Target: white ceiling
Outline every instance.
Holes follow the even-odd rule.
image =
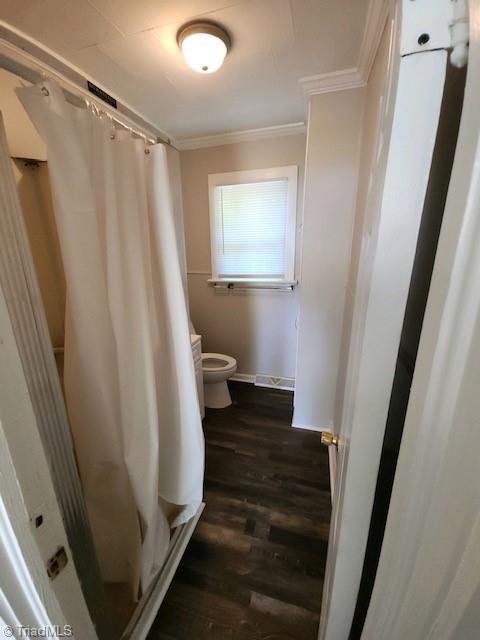
[[[41,42],[77,66],[160,128],[177,138],[277,125],[301,121],[305,119],[305,100],[298,82],[300,78],[356,66],[365,23],[368,0],[0,0],[0,18]],[[217,21],[230,31],[233,47],[222,68],[213,75],[200,75],[186,67],[176,43],[176,33],[181,25],[199,16]]]

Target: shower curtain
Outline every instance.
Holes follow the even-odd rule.
[[[60,87],[51,81],[16,91],[42,138],[46,141],[55,213],[67,284],[64,378],[65,395],[82,482],[103,577],[106,582],[129,582],[135,597],[146,588],[164,560],[169,545],[170,529],[183,523],[196,513],[202,498],[204,448],[179,258],[176,241],[165,148],[160,144],[149,147],[128,132],[115,130],[108,118],[68,104]]]

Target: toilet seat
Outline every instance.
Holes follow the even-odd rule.
[[[202,369],[206,372],[217,373],[226,372],[232,369],[236,369],[236,360],[228,355],[215,353],[202,353]]]

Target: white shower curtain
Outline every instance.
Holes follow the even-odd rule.
[[[133,139],[129,132],[115,130],[107,118],[68,104],[60,87],[51,81],[17,90],[20,99],[47,145],[55,212],[67,283],[64,380],[66,401],[95,542],[104,579],[109,582],[129,582],[136,597],[139,581],[144,590],[162,563],[169,544],[170,528],[186,521],[195,513],[202,499],[204,444],[198,405],[186,309],[176,240],[165,148],[159,144],[146,149],[143,140]]]

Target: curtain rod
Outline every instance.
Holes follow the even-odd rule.
[[[121,126],[130,130],[141,137],[153,138],[156,142],[160,142],[178,150],[166,133],[158,129],[125,104],[116,98],[116,109],[105,102],[97,100],[94,95],[88,89],[89,79],[78,70],[16,30],[0,20],[0,67],[14,74],[31,83],[36,84],[48,78],[56,80],[62,87],[68,101],[78,106],[87,103],[93,104],[99,110],[104,112]]]

